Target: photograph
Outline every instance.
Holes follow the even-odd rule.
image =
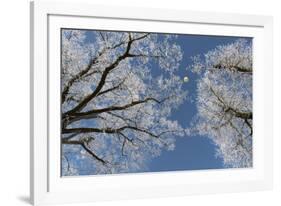
[[[77,28],[61,28],[60,75],[61,86],[60,90],[61,112],[60,116],[61,128],[61,176],[107,175],[112,174],[160,172],[245,168],[253,168],[253,70],[252,37],[236,36],[225,36],[127,31],[94,30]]]

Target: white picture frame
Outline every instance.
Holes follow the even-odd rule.
[[[31,156],[31,177],[30,188],[31,200],[34,205],[57,203],[87,202],[94,201],[143,198],[226,192],[238,192],[260,190],[267,190],[272,188],[273,177],[272,172],[273,126],[273,90],[272,81],[273,77],[272,54],[272,17],[234,14],[182,11],[156,9],[113,7],[83,3],[77,3],[42,1],[33,1],[31,5]],[[253,91],[254,91],[254,132],[254,167],[250,169],[236,169],[214,170],[136,174],[128,174],[104,176],[95,176],[64,178],[60,178],[60,138],[49,138],[58,135],[60,120],[57,115],[59,110],[58,97],[60,93],[58,88],[59,84],[56,80],[60,74],[58,69],[60,60],[59,44],[60,38],[57,31],[66,27],[70,28],[105,29],[139,31],[169,32],[218,35],[245,36],[254,37],[254,64],[255,70]]]

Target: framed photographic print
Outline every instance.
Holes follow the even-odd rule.
[[[155,9],[112,7],[82,3],[36,1],[31,3],[31,151],[31,197],[33,204],[60,203],[125,199],[225,192],[235,192],[271,189],[272,183],[272,17],[262,16],[181,11]]]

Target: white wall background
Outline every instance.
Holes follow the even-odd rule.
[[[0,4],[0,112],[0,205],[6,206],[28,205],[29,191],[29,1],[25,0],[3,0]],[[272,206],[281,204],[281,191],[280,178],[281,174],[280,165],[281,161],[280,156],[280,129],[281,125],[280,116],[280,80],[280,70],[281,44],[280,39],[281,35],[280,31],[281,25],[281,7],[278,0],[234,0],[230,1],[224,0],[146,0],[93,0],[93,2],[108,5],[163,8],[202,11],[232,12],[236,13],[259,14],[274,16],[274,78],[275,96],[274,105],[275,119],[274,124],[275,128],[274,147],[274,191],[244,193],[236,194],[223,194],[200,196],[192,196],[176,198],[169,198],[111,202],[80,204],[81,205],[114,206],[145,205],[160,205],[164,206],[169,205],[226,205],[231,206],[236,205],[270,205]]]

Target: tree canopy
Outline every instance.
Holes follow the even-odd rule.
[[[149,161],[160,155],[163,150],[174,150],[176,141],[178,137],[201,136],[210,138],[217,147],[217,155],[223,159],[225,167],[252,167],[252,138],[253,132],[252,93],[252,43],[242,38],[230,44],[218,46],[207,53],[192,57],[192,64],[188,68],[188,72],[192,71],[197,76],[195,80],[186,76],[181,78],[179,68],[182,67],[183,51],[177,40],[178,36],[173,34],[166,34],[131,32],[117,32],[67,29],[62,29],[61,54],[61,113],[62,175],[87,175],[145,171]],[[191,101],[187,97],[187,92],[183,85],[189,83],[196,80],[196,91],[191,91],[195,96],[196,113],[189,126],[171,118],[174,111],[186,101]],[[187,112],[191,108],[185,108]]]
[[[193,64],[191,67],[192,71],[202,76],[197,83],[197,96],[196,103],[198,112],[189,131],[190,135],[198,134],[209,137],[218,147],[217,155],[222,157],[226,166],[237,167],[252,167],[252,136],[253,132],[252,93],[252,75],[253,71],[252,64],[252,45],[244,39],[240,39],[231,44],[219,46],[213,50],[206,53],[203,57],[199,56],[193,57]]]
[[[179,63],[182,58],[182,52],[180,46],[174,43],[173,39],[178,37],[174,35],[167,35],[144,33],[71,30],[62,30],[62,73],[61,77],[62,90],[61,94],[62,108],[62,175],[91,174],[100,174],[143,170],[148,160],[160,154],[162,149],[174,150],[175,137],[184,135],[184,129],[175,121],[170,120],[169,116],[173,109],[182,103],[187,94],[182,89],[182,79],[175,74],[179,67]],[[91,40],[87,38],[90,34]]]

